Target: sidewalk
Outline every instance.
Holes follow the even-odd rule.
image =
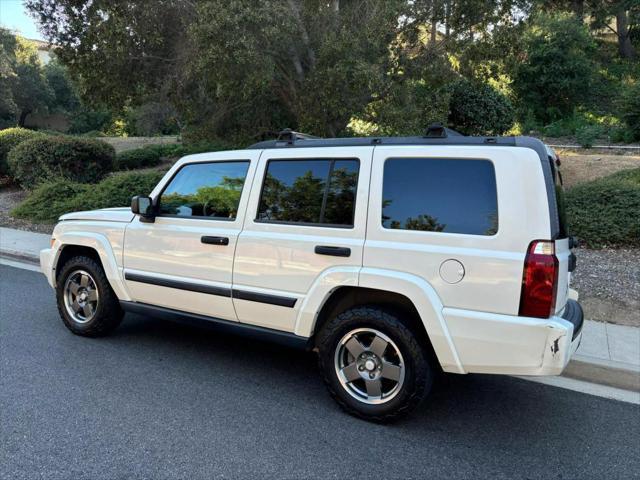
[[[585,321],[581,345],[563,374],[565,376],[594,383],[640,392],[640,328],[590,321]],[[39,263],[39,250],[49,247],[50,235],[28,232],[0,227],[0,257],[35,263]]]
[[[0,257],[2,257],[34,263],[39,263],[39,252],[43,249],[48,248],[50,244],[50,235],[0,227]]]

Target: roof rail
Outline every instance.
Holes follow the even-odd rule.
[[[297,140],[313,139],[317,139],[321,137],[318,137],[307,134],[294,131],[288,127],[277,133],[276,141],[285,141],[291,144]]]

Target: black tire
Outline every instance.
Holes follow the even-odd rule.
[[[403,323],[400,316],[377,306],[359,306],[345,311],[328,321],[319,332],[316,343],[319,355],[320,369],[325,383],[331,395],[347,413],[366,420],[382,423],[394,421],[407,415],[423,401],[430,391],[433,382],[434,370],[431,366],[427,348],[421,344],[417,336],[407,324]],[[399,350],[404,361],[404,380],[397,393],[385,403],[377,404],[366,403],[354,397],[339,380],[335,362],[336,350],[340,345],[341,339],[350,332],[360,328],[375,329],[390,338]]]
[[[117,297],[111,287],[101,265],[92,258],[87,256],[80,255],[71,258],[64,263],[57,276],[56,289],[57,304],[59,313],[66,327],[74,334],[89,337],[100,337],[108,334],[116,328],[121,323],[124,313],[121,308]],[[97,289],[99,298],[95,312],[90,320],[85,323],[80,323],[70,315],[65,304],[65,285],[70,275],[80,270],[87,272],[91,277]]]

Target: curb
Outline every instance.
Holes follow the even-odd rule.
[[[625,363],[577,355],[574,356],[561,375],[566,377],[621,389],[640,393],[640,367]]]
[[[0,252],[0,258],[4,258],[17,261],[24,262],[39,266],[40,262],[39,256],[32,254],[17,251],[8,249],[2,249]]]

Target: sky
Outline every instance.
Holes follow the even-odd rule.
[[[43,40],[43,37],[37,29],[35,21],[28,15],[24,6],[22,0],[0,0],[0,25],[11,30],[15,31],[24,37],[31,39]]]

